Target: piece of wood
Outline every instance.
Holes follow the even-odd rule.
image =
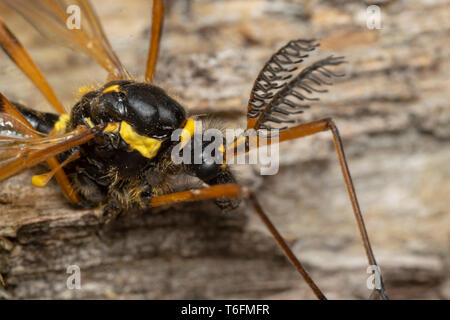
[[[174,2],[166,17],[155,83],[166,89],[192,112],[210,114],[235,127],[244,127],[248,96],[255,76],[270,55],[291,38],[321,38],[321,56],[331,54],[346,56],[349,63],[343,68],[348,76],[334,85],[301,119],[310,120],[332,115],[340,131],[375,254],[384,274],[388,294],[393,298],[448,298],[450,282],[445,266],[450,256],[449,176],[450,104],[449,70],[450,12],[449,1],[424,2],[392,0],[381,7],[382,30],[368,30],[365,21],[366,5],[360,1],[191,1],[189,14],[183,2]],[[31,174],[45,170],[35,169],[0,184],[0,273],[7,285],[0,292],[2,298],[314,298],[283,256],[257,218],[244,206],[235,212],[223,214],[210,202],[182,205],[139,213],[131,213],[106,226],[99,225],[97,217],[102,210],[77,210],[70,207],[54,183],[41,190],[30,185]],[[281,160],[279,174],[261,177],[257,168],[237,169],[240,181],[258,193],[271,218],[287,238],[322,290],[331,298],[368,298],[369,292],[365,286],[367,277],[363,251],[329,135],[324,134],[280,146]],[[1,7],[0,14],[21,39],[65,105],[74,105],[78,85],[99,85],[107,76],[101,69],[77,54],[52,46],[23,24],[21,18]],[[142,81],[148,43],[149,9],[141,1],[128,1],[112,6],[105,0],[94,3],[113,46],[130,72]],[[44,99],[0,52],[0,91],[9,98],[43,110],[50,110]],[[67,270],[71,264],[81,268],[81,290],[67,290]]]

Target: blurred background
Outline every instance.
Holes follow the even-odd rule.
[[[332,116],[341,132],[348,161],[371,240],[390,297],[394,299],[450,299],[450,80],[450,0],[418,1],[394,0],[365,1],[347,0],[280,1],[252,0],[245,1],[172,0],[168,5],[155,83],[165,89],[192,113],[209,115],[230,127],[244,127],[249,94],[255,78],[266,60],[280,47],[294,38],[317,39],[321,41],[320,54],[307,61],[313,61],[323,55],[344,55],[349,62],[342,69],[346,74],[300,119],[304,121]],[[155,299],[190,298],[237,298],[312,299],[313,295],[276,247],[268,232],[246,205],[225,215],[210,202],[179,205],[163,209],[129,214],[106,226],[100,226],[96,218],[101,210],[75,210],[69,207],[55,184],[43,189],[32,188],[29,182],[31,171],[0,184],[0,272],[8,285],[0,291],[2,298],[147,298]],[[369,295],[365,257],[330,135],[326,132],[280,145],[280,170],[276,176],[261,176],[256,165],[235,169],[240,182],[255,191],[270,216],[327,296],[336,299],[366,299]],[[78,86],[104,84],[106,73],[86,57],[56,45],[41,36],[16,13],[3,6],[0,1],[0,15],[29,51],[68,110],[76,102]],[[113,1],[96,0],[93,4],[113,47],[123,63],[137,80],[143,80],[151,19],[151,2],[142,0]],[[4,54],[0,51],[0,91],[11,100],[21,102],[40,110],[50,110],[44,98]],[[81,290],[68,290],[66,267],[77,264],[81,269]],[[380,10],[380,29],[369,29],[367,23],[367,7],[376,4]]]

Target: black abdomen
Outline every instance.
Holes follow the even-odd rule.
[[[55,123],[58,121],[59,117],[58,115],[51,113],[40,112],[29,108],[19,103],[13,102],[13,105],[17,108],[33,127],[35,129],[40,132],[48,134],[53,128]]]

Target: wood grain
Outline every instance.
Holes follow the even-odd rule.
[[[340,129],[362,209],[377,258],[391,298],[450,298],[450,279],[448,275],[450,224],[450,143],[450,76],[450,1],[411,1],[393,0],[382,6],[382,30],[367,30],[365,20],[366,5],[360,1],[208,1],[173,2],[166,20],[155,83],[165,88],[193,113],[207,113],[234,127],[244,127],[247,101],[254,78],[271,53],[292,38],[322,38],[321,56],[332,54],[347,56],[346,78],[336,83],[329,93],[301,119],[310,120],[331,115]],[[75,210],[68,205],[54,183],[42,190],[30,186],[31,171],[0,184],[0,272],[7,284],[0,292],[0,296],[10,298],[278,298],[309,299],[313,296],[276,247],[266,230],[246,206],[232,213],[222,214],[211,201],[142,212],[132,212],[103,227],[98,221],[99,210]],[[260,176],[257,167],[236,168],[240,181],[258,193],[262,203],[325,293],[331,298],[367,298],[369,293],[365,285],[367,276],[364,255],[333,149],[331,135],[324,134],[281,145],[280,172],[274,176]],[[102,84],[107,74],[84,57],[52,45],[25,25],[20,17],[1,7],[0,14],[27,48],[65,105],[69,108],[76,100],[78,86]],[[95,6],[113,46],[131,73],[142,80],[148,43],[150,8],[146,1],[101,1]],[[9,99],[21,101],[42,110],[51,110],[31,83],[0,52],[0,89]],[[66,268],[73,263],[81,267],[82,290],[68,290]]]

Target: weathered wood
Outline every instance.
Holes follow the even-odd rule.
[[[391,297],[412,298],[449,298],[450,281],[448,276],[450,223],[450,147],[450,89],[449,84],[450,2],[446,0],[428,2],[392,0],[381,6],[382,30],[367,30],[365,18],[366,6],[362,1],[191,1],[189,15],[181,2],[174,2],[167,18],[155,81],[175,96],[193,113],[207,113],[225,120],[233,127],[244,126],[247,99],[254,79],[265,60],[279,47],[292,38],[322,38],[321,55],[345,55],[349,63],[344,67],[347,77],[337,83],[302,119],[313,119],[333,115],[341,132],[368,229]],[[31,171],[0,184],[0,272],[8,285],[0,291],[0,296],[17,298],[313,298],[311,293],[287,262],[257,219],[246,206],[232,213],[223,214],[210,202],[177,206],[140,213],[131,213],[106,226],[98,224],[99,210],[75,210],[68,205],[54,183],[43,189],[33,188],[30,184]],[[329,134],[323,134],[282,145],[279,175],[261,177],[255,168],[237,168],[240,181],[257,191],[263,204],[325,292],[332,298],[368,298],[364,257]],[[53,46],[41,38],[16,15],[1,6],[0,13],[26,46],[67,107],[76,100],[76,88],[81,85],[101,83],[107,75],[84,57]],[[130,1],[114,4],[101,0],[95,5],[113,45],[131,73],[142,78],[148,41],[150,11],[146,2]],[[0,52],[0,90],[9,98],[48,111],[45,100]],[[73,264],[81,266],[82,290],[68,290],[66,268]]]

